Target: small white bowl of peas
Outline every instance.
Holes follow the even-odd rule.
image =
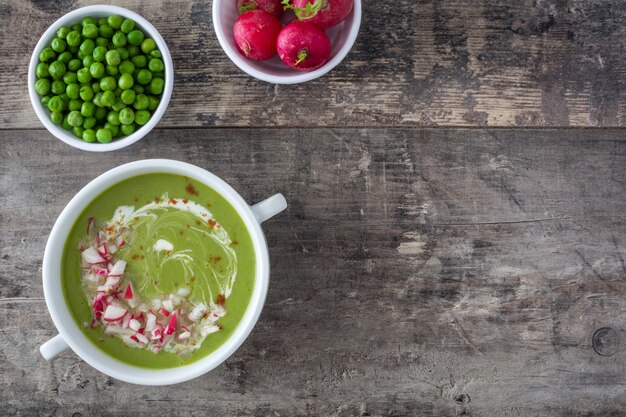
[[[161,119],[170,101],[173,87],[173,64],[168,47],[158,31],[148,21],[132,11],[117,6],[95,5],[75,10],[63,16],[48,28],[37,44],[30,61],[28,77],[29,95],[37,116],[52,134],[67,144],[86,151],[111,151],[131,145],[146,135]]]

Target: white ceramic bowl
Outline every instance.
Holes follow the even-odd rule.
[[[165,112],[171,98],[173,86],[173,64],[169,50],[164,40],[154,26],[141,16],[127,9],[115,6],[103,5],[92,5],[75,10],[65,15],[52,24],[41,37],[34,50],[29,64],[28,81],[28,88],[31,102],[39,119],[52,134],[67,144],[83,150],[100,152],[116,150],[130,145],[138,141],[154,128]],[[154,39],[161,54],[165,68],[165,84],[160,103],[146,124],[129,136],[114,140],[108,144],[96,143],[88,143],[78,138],[74,134],[51,122],[48,109],[41,104],[41,96],[35,92],[34,85],[37,79],[35,72],[40,52],[56,37],[56,31],[62,26],[68,26],[80,22],[84,17],[91,16],[95,18],[107,17],[113,14],[117,14],[135,21],[136,27],[144,31],[145,35]]]
[[[332,50],[329,60],[326,64],[316,70],[305,72],[300,72],[292,69],[285,65],[278,56],[266,61],[255,61],[247,59],[239,52],[234,41],[232,32],[234,24],[238,16],[234,0],[213,0],[213,8],[212,13],[214,29],[221,46],[229,58],[242,70],[257,79],[271,83],[282,84],[294,84],[309,81],[322,76],[339,64],[345,57],[352,47],[357,37],[361,21],[361,0],[354,0],[354,6],[350,16],[344,21],[326,31],[331,43]]]
[[[163,385],[183,382],[199,376],[215,368],[235,352],[251,332],[261,312],[266,296],[269,280],[269,258],[267,244],[260,224],[288,207],[282,194],[277,194],[253,206],[249,206],[235,190],[218,177],[199,167],[178,161],[153,159],[132,162],[107,171],[86,185],[68,204],[60,215],[51,232],[46,246],[43,263],[43,285],[46,304],[59,334],[41,346],[40,350],[45,359],[50,360],[69,347],[91,366],[114,378],[131,383],[146,385]],[[148,173],[173,173],[193,178],[212,188],[224,197],[238,212],[251,236],[256,257],[256,271],[254,288],[247,310],[231,337],[214,352],[197,361],[185,366],[168,369],[148,369],[133,366],[115,359],[102,351],[85,336],[72,316],[64,298],[61,285],[61,262],[65,243],[76,219],[91,201],[110,186],[131,177]]]

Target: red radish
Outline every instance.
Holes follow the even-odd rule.
[[[326,63],[330,55],[331,49],[330,41],[324,31],[318,27],[310,23],[294,21],[283,28],[278,37],[277,42],[277,49],[281,60],[291,68],[302,71],[308,71],[316,69],[320,67]]]
[[[169,317],[171,313],[167,310],[163,308],[162,307],[159,311],[163,316],[168,317]]]
[[[129,283],[127,286],[123,296],[124,299],[131,300],[133,299],[133,294],[132,285]]]
[[[251,10],[239,16],[233,28],[233,34],[235,42],[239,50],[246,58],[257,61],[267,60],[277,54],[276,41],[279,33],[282,27],[278,19],[267,12],[263,10],[255,9],[257,10]]]
[[[149,342],[148,338],[144,335],[140,333],[137,333],[135,336],[138,342],[142,344],[146,344]]]
[[[176,330],[177,322],[177,315],[175,312],[171,317],[164,331],[164,334],[167,335],[172,334]]]
[[[146,330],[148,331],[152,331],[155,329],[156,325],[156,317],[154,314],[150,313],[147,314],[146,323]]]
[[[293,7],[287,3],[283,2],[288,8],[293,8],[299,20],[314,24],[322,29],[326,29],[336,25],[348,18],[353,8],[354,0],[293,0]]]
[[[96,296],[93,303],[92,307],[94,311],[95,315],[94,313],[96,319],[100,319],[104,310],[106,306],[106,295],[102,294],[101,294],[97,296]]]
[[[152,335],[151,340],[161,340],[163,336],[163,331],[162,326],[159,325],[152,331]]]
[[[128,324],[128,327],[135,331],[138,331],[141,327],[141,323],[137,320],[135,319],[131,319]]]
[[[236,3],[237,11],[239,15],[246,13],[248,11],[256,9],[264,10],[276,18],[280,18],[283,13],[283,6],[280,0],[237,0]]]
[[[125,240],[121,237],[123,236],[118,236],[116,240],[116,246],[119,248],[123,247],[125,244]]]
[[[95,248],[91,247],[90,247],[86,249],[81,253],[81,255],[83,260],[89,264],[100,264],[105,262],[105,260],[98,252]]]
[[[124,328],[128,328],[131,320],[132,320],[132,314],[128,313],[124,316],[124,317],[122,321],[122,327]]]
[[[126,309],[118,306],[110,305],[105,310],[103,318],[105,321],[112,322],[119,320],[123,318],[127,311]]]
[[[183,331],[178,337],[179,340],[183,340],[188,339],[190,338],[191,334],[189,331]]]
[[[126,262],[123,260],[118,260],[111,268],[109,271],[109,276],[113,277],[116,276],[120,276],[124,273],[126,265]]]

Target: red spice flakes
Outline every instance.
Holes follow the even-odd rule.
[[[189,200],[185,199],[182,200],[184,204],[188,204]]]
[[[215,257],[214,259],[216,263],[217,262],[221,261],[222,258],[218,256],[219,257]]]
[[[221,305],[223,306],[226,300],[226,299],[223,293],[219,293],[216,299],[216,304]]]
[[[183,235],[183,230],[180,230],[179,234],[182,235]]]
[[[209,219],[208,222],[209,225],[212,229],[216,227],[217,222],[213,219]]]
[[[138,197],[135,196],[133,199],[134,202],[138,202],[139,201]]]
[[[201,215],[202,217],[206,217],[208,215],[206,213],[202,213]]]
[[[132,254],[131,257],[131,259],[135,260],[140,256],[137,254]]]
[[[189,194],[194,195],[199,195],[198,191],[192,186],[194,185],[188,184],[185,189]]]
[[[177,200],[173,198],[169,198],[168,201],[168,203],[172,205],[176,205],[178,201]]]
[[[155,197],[154,199],[154,203],[159,204],[161,201],[162,200],[158,197]]]
[[[145,249],[144,248],[143,245],[140,245],[139,248],[141,250]]]
[[[236,240],[235,240],[231,242],[230,245],[230,246],[234,246],[238,245],[238,241]]]
[[[199,225],[203,224],[202,223],[200,220],[196,220],[196,224]]]

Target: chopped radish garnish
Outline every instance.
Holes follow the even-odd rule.
[[[105,268],[97,267],[93,267],[92,269],[93,273],[94,273],[100,276],[105,276],[108,274],[108,270]]]
[[[132,333],[132,330],[127,329],[123,329],[122,327],[112,325],[108,325],[107,327],[106,325],[104,332],[108,335],[128,335]]]
[[[200,331],[202,336],[205,336],[212,333],[216,332],[220,330],[220,327],[217,325],[212,325],[208,326],[202,327]]]
[[[176,294],[181,297],[186,297],[190,295],[191,291],[187,288],[182,287],[177,290]]]
[[[124,273],[126,265],[126,262],[122,260],[118,260],[112,267],[109,271],[109,276],[120,276]]]
[[[169,313],[171,312],[163,308],[158,311],[164,316],[167,317],[169,317],[171,313]]]
[[[116,246],[119,248],[123,247],[125,245],[125,241],[122,236],[118,236],[116,240]]]
[[[152,335],[151,340],[161,340],[161,339],[163,335],[162,333],[163,333],[162,327],[160,325],[156,325],[158,326],[152,331]]]
[[[113,254],[117,251],[118,247],[114,244],[107,244],[108,252],[109,254]]]
[[[106,309],[104,313],[103,319],[106,321],[111,322],[119,320],[123,318],[127,311],[125,308],[113,305],[109,305]]]
[[[191,335],[192,334],[188,331],[186,331],[182,333],[177,337],[180,341],[181,340],[189,339]]]
[[[88,247],[90,248],[85,249],[81,254],[83,260],[89,264],[94,265],[92,264],[97,264],[104,263],[105,259],[99,254],[97,250],[92,247]]]
[[[124,328],[128,328],[129,326],[129,324],[132,319],[132,314],[128,313],[126,313],[122,321],[122,327]]]
[[[133,292],[131,283],[130,282],[127,286],[123,296],[125,298],[123,299],[132,300],[133,298]]]
[[[168,299],[163,301],[162,304],[165,309],[169,311],[173,311],[174,309],[174,307],[172,301]]]
[[[163,239],[158,239],[153,246],[153,250],[156,252],[167,251],[171,251],[174,249],[173,245],[169,242]]]
[[[148,313],[146,317],[146,330],[150,332],[154,330],[156,325],[156,317],[154,314],[150,313]]]
[[[129,323],[128,327],[135,331],[137,331],[141,328],[141,324],[138,320],[134,319],[131,319]]]
[[[108,248],[106,243],[101,243],[98,247],[97,249],[100,255],[104,256],[108,254]]]
[[[164,335],[169,335],[173,333],[176,329],[177,321],[177,315],[175,312],[171,317],[164,331]]]
[[[152,307],[156,310],[158,310],[161,306],[161,300],[157,298],[156,298],[152,300]]]
[[[205,304],[201,303],[197,305],[196,305],[188,315],[189,320],[190,320],[194,322],[200,319],[208,310],[207,306]]]
[[[142,344],[147,344],[149,341],[149,339],[144,335],[140,333],[137,333],[135,336],[138,342]]]

